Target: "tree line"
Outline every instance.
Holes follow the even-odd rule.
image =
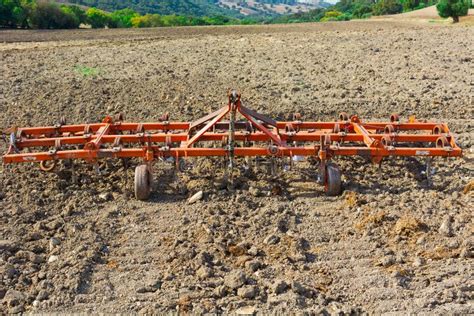
[[[317,9],[306,12],[297,13],[278,17],[273,19],[273,23],[295,23],[306,22],[345,21],[353,19],[362,19],[374,16],[387,15],[407,12],[424,8],[432,5],[437,4],[438,13],[442,18],[452,17],[454,22],[458,22],[460,16],[467,15],[469,7],[473,7],[472,0],[380,0],[342,0],[327,9]]]
[[[142,27],[181,26],[206,25],[245,24],[256,23],[251,19],[238,19],[220,15],[209,17],[198,17],[175,15],[169,15],[149,14],[141,15],[135,11],[127,8],[111,12],[107,12],[93,7],[86,9],[76,5],[71,5],[59,4],[47,1],[25,0],[0,0],[0,27],[7,28],[57,29],[71,29],[78,28],[82,25],[88,25],[93,28],[119,28]]]
[[[306,12],[299,13],[272,18],[264,18],[248,17],[242,19],[221,15],[198,17],[179,15],[141,14],[129,8],[108,12],[93,7],[85,9],[76,5],[59,4],[47,1],[25,0],[0,0],[0,28],[63,29],[69,29],[78,28],[82,25],[88,25],[93,28],[109,28],[152,27],[181,26],[214,25],[272,23],[288,23],[338,21],[367,18],[373,15],[379,15],[394,14],[419,9],[433,4],[433,0],[342,0],[327,9],[317,9]],[[439,15],[443,17],[452,17],[454,22],[459,22],[459,16],[467,15],[469,6],[472,6],[472,0],[439,0],[437,6]]]

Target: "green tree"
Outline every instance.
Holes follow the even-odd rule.
[[[343,15],[343,13],[338,11],[327,11],[324,15],[324,17],[319,21],[323,22],[332,21],[336,21],[340,18],[339,17]]]
[[[459,22],[459,17],[467,15],[469,8],[470,4],[470,0],[440,0],[437,5],[437,10],[439,15],[444,18],[452,17],[454,23]]]
[[[126,8],[128,9],[117,10],[119,11],[114,11],[111,15],[111,20],[115,27],[124,28],[128,28],[132,27],[132,23],[131,21],[134,17],[138,17],[139,15],[138,13],[131,9]]]
[[[14,18],[13,11],[18,5],[17,1],[11,0],[0,0],[0,26],[5,27],[16,27],[17,23],[16,19]]]
[[[164,26],[164,22],[162,20],[160,15],[156,14],[146,14],[148,15],[132,17],[131,22],[132,27],[138,28],[149,27],[159,27]]]
[[[77,28],[80,23],[76,17],[70,10],[66,8],[62,8],[55,3],[42,1],[37,3],[33,8],[30,14],[31,25],[33,28],[44,29],[50,29]]]
[[[67,5],[69,6],[64,5],[62,7],[64,11],[69,12],[75,16],[78,20],[80,24],[86,23],[87,22],[87,18],[85,10],[75,5]]]
[[[111,20],[110,15],[104,11],[94,8],[89,8],[86,12],[87,19],[87,23],[91,25],[92,28],[103,28],[110,25]]]
[[[363,18],[370,14],[372,11],[372,6],[371,6],[367,4],[358,4],[354,7],[353,12],[353,17],[358,18]]]
[[[23,2],[19,0],[0,0],[0,27],[16,28],[17,26],[23,27],[28,27],[27,21],[29,5],[27,1]]]
[[[402,12],[402,7],[401,3],[396,0],[379,0],[373,7],[373,14],[376,15],[383,15],[394,14]]]

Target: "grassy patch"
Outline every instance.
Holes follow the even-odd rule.
[[[447,18],[445,19],[431,19],[427,21],[430,23],[447,23],[449,22]]]
[[[84,66],[82,65],[77,65],[74,67],[74,71],[84,77],[95,77],[99,75],[101,71],[97,68]]]

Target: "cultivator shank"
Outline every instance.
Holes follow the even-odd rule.
[[[277,121],[243,106],[239,93],[230,91],[227,106],[193,122],[171,122],[168,115],[164,115],[159,122],[141,123],[126,123],[121,116],[114,117],[107,116],[101,123],[89,124],[66,125],[64,121],[55,126],[39,127],[11,128],[4,133],[10,137],[8,150],[3,157],[3,163],[39,162],[42,170],[51,172],[58,160],[81,159],[94,162],[102,158],[141,158],[147,167],[138,166],[135,175],[135,193],[138,199],[148,199],[151,179],[151,162],[157,159],[173,158],[177,163],[181,158],[209,156],[225,156],[229,161],[229,169],[234,167],[236,157],[260,156],[277,157],[312,156],[320,162],[319,167],[320,179],[325,185],[327,195],[338,195],[341,191],[340,171],[335,164],[328,163],[334,156],[365,156],[375,163],[380,163],[384,157],[396,156],[441,157],[460,157],[462,153],[447,125],[443,123],[421,122],[412,117],[406,122],[401,122],[397,114],[393,114],[388,122],[365,122],[355,115],[340,114],[338,120],[330,122],[318,122],[302,121],[300,114],[294,114],[291,121]]]

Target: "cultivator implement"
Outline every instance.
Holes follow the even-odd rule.
[[[364,122],[358,116],[341,113],[336,121],[328,122],[317,122],[303,121],[297,112],[290,121],[278,121],[249,109],[242,104],[241,97],[235,90],[228,94],[228,104],[216,111],[193,122],[171,122],[166,114],[158,122],[142,123],[126,123],[121,115],[115,117],[107,116],[101,123],[68,125],[63,121],[54,126],[40,127],[10,128],[3,135],[9,137],[9,149],[3,157],[3,163],[39,162],[42,171],[52,171],[59,160],[82,159],[92,163],[102,158],[139,158],[144,162],[135,168],[135,196],[139,199],[147,199],[150,193],[152,178],[152,161],[172,159],[177,164],[187,157],[226,156],[231,173],[236,164],[236,157],[248,157],[299,158],[303,156],[312,157],[319,162],[319,181],[324,184],[327,195],[339,195],[342,189],[340,169],[330,160],[337,156],[363,156],[375,163],[381,163],[383,158],[392,156],[443,157],[460,157],[462,153],[447,125],[443,123],[421,122],[412,117],[406,122],[402,122],[397,114],[392,114],[388,122]]]

